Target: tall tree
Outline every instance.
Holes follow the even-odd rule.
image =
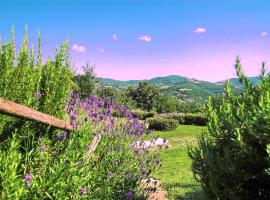
[[[96,88],[95,80],[94,67],[87,63],[85,67],[84,65],[83,68],[84,74],[79,74],[75,76],[75,82],[77,86],[78,87],[74,90],[79,93],[81,98],[85,98],[94,93]]]
[[[151,110],[155,108],[156,102],[158,98],[159,94],[159,93],[158,89],[154,86],[144,81],[141,81],[139,84],[138,88],[134,89],[135,88],[129,88],[128,91],[130,97],[135,101],[136,101],[138,107],[142,109],[149,110]]]

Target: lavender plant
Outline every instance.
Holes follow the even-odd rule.
[[[159,155],[158,152],[161,149],[151,150],[144,148],[144,142],[142,141],[137,144],[137,142],[146,131],[145,122],[140,122],[138,118],[134,118],[132,112],[123,106],[115,104],[112,100],[108,99],[98,98],[94,96],[91,96],[83,101],[80,101],[79,97],[75,95],[68,104],[67,109],[72,123],[75,127],[79,126],[80,133],[90,131],[82,131],[81,128],[87,126],[88,123],[92,124],[92,133],[102,135],[102,139],[92,158],[93,160],[93,169],[100,173],[92,173],[92,180],[101,180],[99,181],[95,181],[87,189],[90,193],[84,194],[90,197],[105,199],[132,199],[137,195],[148,195],[143,193],[143,179],[148,179],[153,171],[160,165]],[[112,117],[113,110],[116,110],[121,116],[125,116],[125,118]],[[88,149],[90,146],[89,142],[84,146]],[[83,118],[80,114],[80,112],[84,113]]]

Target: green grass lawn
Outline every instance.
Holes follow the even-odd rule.
[[[205,199],[203,194],[199,185],[194,178],[191,169],[191,161],[188,156],[187,149],[187,143],[196,144],[197,136],[202,130],[206,130],[206,127],[185,125],[179,125],[176,130],[172,131],[163,132],[157,131],[149,134],[144,137],[145,140],[154,138],[158,136],[162,138],[168,139],[169,143],[169,149],[165,149],[161,151],[162,167],[155,175],[154,179],[155,178],[161,181],[162,187],[167,190],[169,199],[185,199],[196,200]]]

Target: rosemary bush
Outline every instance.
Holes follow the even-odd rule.
[[[240,96],[233,96],[229,82],[228,83],[223,97],[211,98],[208,105],[208,131],[199,137],[198,147],[189,150],[189,154],[193,161],[192,168],[196,178],[201,184],[209,199],[222,199],[226,200],[237,199],[258,199],[263,200],[270,199],[270,118],[270,75],[265,72],[264,64],[263,64],[260,83],[254,86],[242,72],[240,61],[238,58],[235,65],[240,81],[244,85],[244,89]]]

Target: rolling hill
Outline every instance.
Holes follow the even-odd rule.
[[[157,77],[147,80],[143,80],[158,87],[162,93],[169,94],[175,96],[179,99],[183,100],[196,101],[203,101],[207,100],[209,96],[215,96],[223,93],[225,86],[226,81],[222,81],[214,83],[192,79],[186,77],[175,75],[171,75],[164,77]],[[111,87],[117,89],[125,89],[129,87],[138,87],[140,80],[133,80],[123,81],[106,78],[102,78],[98,77],[97,80],[100,86],[107,87]],[[242,87],[241,83],[239,82],[238,78],[229,79],[234,93],[239,93]],[[256,77],[251,77],[250,79],[253,84],[255,84],[260,80]]]

